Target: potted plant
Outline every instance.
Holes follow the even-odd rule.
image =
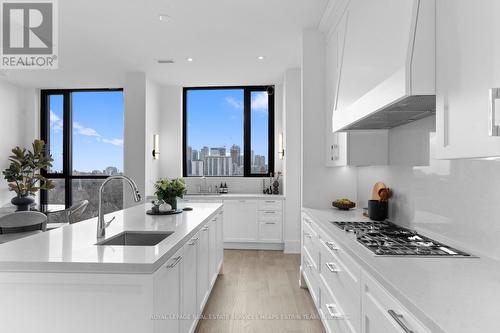
[[[181,196],[181,199],[186,192],[186,187],[184,179],[180,178],[173,179],[163,178],[155,182],[155,194],[158,200],[162,201],[170,205],[172,210],[177,210],[177,198]]]
[[[34,201],[33,195],[40,190],[49,190],[54,188],[53,182],[45,178],[40,173],[40,169],[46,169],[52,166],[53,159],[51,155],[45,155],[45,142],[42,140],[35,140],[32,145],[32,150],[28,150],[24,148],[16,147],[12,150],[13,155],[9,156],[10,166],[3,171],[4,178],[8,181],[9,190],[16,192],[17,196],[11,199],[11,203],[17,206],[19,211],[29,210],[30,206]]]

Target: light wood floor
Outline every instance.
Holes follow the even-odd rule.
[[[323,333],[324,330],[307,289],[301,289],[298,284],[299,274],[300,256],[293,254],[285,254],[279,251],[224,250],[224,274],[219,276],[204,311],[204,316],[199,322],[196,333],[230,333],[250,332],[261,333],[274,332],[295,333]]]

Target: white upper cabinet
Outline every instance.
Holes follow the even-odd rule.
[[[436,30],[436,60],[437,70],[436,81],[437,97],[436,104],[437,157],[444,159],[500,157],[500,105],[495,107],[500,96],[496,89],[500,87],[500,22],[498,18],[500,11],[500,2],[496,0],[463,1],[449,0],[438,0],[436,4],[437,25]]]
[[[327,46],[327,57],[335,57],[337,75],[334,89],[330,94],[335,96],[333,102],[332,128],[334,132],[347,130],[370,129],[385,129],[400,125],[433,114],[435,107],[435,53],[434,0],[380,0],[376,1],[350,0],[345,8],[336,7],[332,11],[340,12],[335,22],[323,23],[323,30],[327,32],[327,38],[335,40],[336,48],[334,52]]]

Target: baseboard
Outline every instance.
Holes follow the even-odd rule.
[[[281,250],[285,249],[283,243],[262,243],[254,242],[256,243],[250,242],[246,243],[230,242],[224,242],[224,249],[231,249],[252,250]]]
[[[288,240],[290,241],[285,241],[284,246],[284,252],[290,254],[296,254],[300,253],[301,247],[300,240]]]

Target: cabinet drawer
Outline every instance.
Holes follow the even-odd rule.
[[[310,293],[314,303],[318,308],[320,303],[319,297],[320,293],[319,281],[319,277],[317,273],[316,267],[312,264],[311,259],[307,253],[308,252],[303,252],[302,257],[302,262],[303,264],[302,269],[302,273],[306,282],[309,292]]]
[[[311,258],[313,265],[317,268],[319,264],[319,251],[318,247],[319,239],[316,233],[313,228],[309,227],[307,224],[303,223],[302,232],[302,240],[303,248]]]
[[[259,240],[262,241],[268,241],[281,242],[282,240],[282,225],[281,221],[267,221],[265,222],[259,222]]]
[[[333,294],[349,320],[355,331],[360,331],[361,324],[360,319],[361,299],[360,292],[361,284],[359,276],[360,274],[360,268],[353,262],[349,262],[349,266],[345,264],[336,257],[325,243],[324,240],[320,240],[320,263],[319,267],[320,277],[327,291]]]
[[[282,200],[259,200],[258,210],[275,210],[281,212],[282,210]]]
[[[367,274],[363,274],[363,284],[362,293],[363,311],[362,318],[363,332],[386,332],[388,333],[405,331],[419,333],[430,333],[431,331],[424,326],[395,299],[377,282]]]
[[[320,299],[321,303],[319,308],[320,314],[326,330],[329,333],[354,333],[359,332],[353,326],[351,322],[351,318],[348,314],[344,313],[342,306],[338,303],[336,298],[329,292],[328,288],[325,287],[324,283],[320,282]]]
[[[267,210],[263,211],[259,211],[258,214],[258,220],[261,221],[281,221],[282,219],[282,215],[281,211],[270,210]]]

